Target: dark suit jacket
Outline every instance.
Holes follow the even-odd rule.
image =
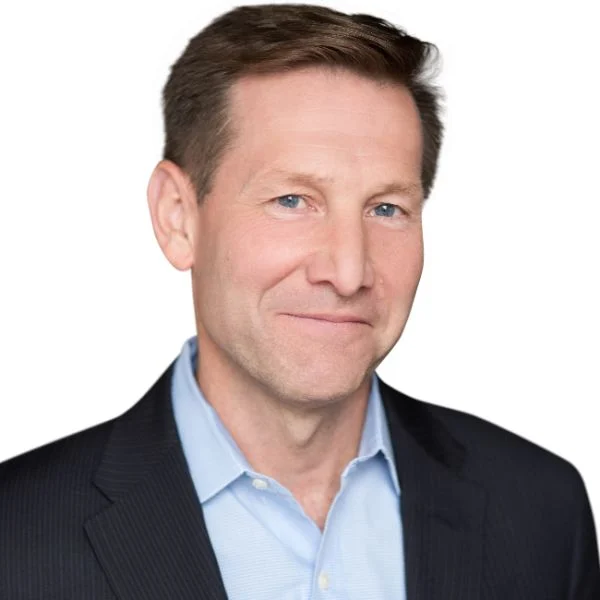
[[[0,463],[0,596],[1,600],[65,599],[90,600],[225,600],[225,589],[177,433],[170,398],[172,363],[144,397],[121,416]],[[399,509],[403,522],[408,600],[600,600],[600,575],[596,536],[590,507],[582,479],[573,466],[545,450],[479,418],[412,399],[380,381],[402,491]],[[255,553],[257,568],[264,568],[260,552]]]

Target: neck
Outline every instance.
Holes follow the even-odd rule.
[[[346,466],[358,453],[366,413],[371,379],[366,379],[354,393],[344,398],[306,406],[301,401],[295,402],[269,396],[263,387],[249,385],[248,381],[241,381],[230,372],[226,373],[205,356],[199,353],[196,373],[198,384],[205,398],[215,410],[253,469],[276,480],[288,489],[321,527],[329,506],[339,488],[341,475]]]

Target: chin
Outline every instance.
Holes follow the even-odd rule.
[[[325,373],[317,373],[313,372],[304,377],[295,376],[284,381],[280,381],[274,386],[280,388],[281,393],[277,395],[293,404],[301,403],[304,407],[312,405],[315,407],[329,405],[343,400],[357,391],[365,381],[366,373],[360,374],[355,368],[351,375],[343,376],[342,372],[332,376],[331,372]]]

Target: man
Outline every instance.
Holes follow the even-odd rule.
[[[600,573],[594,524],[584,484],[574,466],[539,447],[481,419],[410,398],[386,385],[374,371],[398,340],[407,321],[423,266],[422,209],[433,183],[442,134],[437,91],[424,77],[436,49],[376,18],[303,5],[240,7],[218,18],[193,39],[173,67],[164,91],[166,149],[149,182],[148,199],[154,231],[163,253],[178,270],[191,269],[197,332],[145,396],[123,415],[0,464],[0,598],[237,599],[557,599],[582,600],[600,598]]]

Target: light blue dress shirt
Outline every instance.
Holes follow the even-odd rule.
[[[406,600],[404,556],[400,510],[400,493],[387,424],[376,377],[373,375],[366,417],[358,455],[347,466],[342,475],[340,488],[330,508],[323,531],[307,515],[289,491],[275,480],[253,470],[215,411],[202,394],[195,378],[198,338],[194,336],[185,342],[175,364],[172,385],[173,408],[178,431],[195,488],[202,507],[211,542],[215,552],[229,600]]]

